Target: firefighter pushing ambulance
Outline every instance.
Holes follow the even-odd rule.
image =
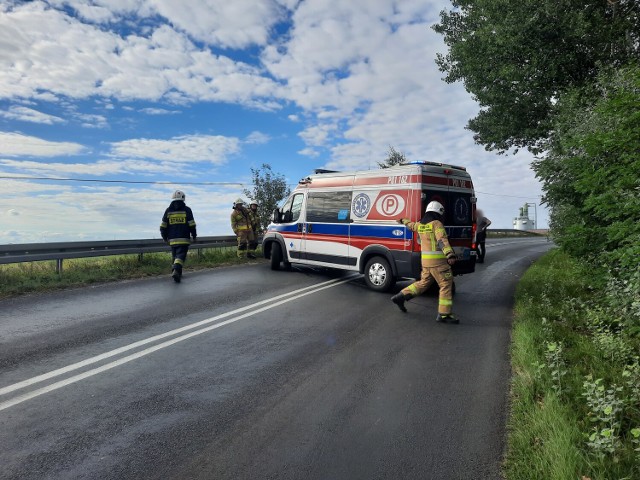
[[[181,190],[176,190],[172,196],[170,206],[165,210],[160,227],[160,232],[164,241],[170,245],[172,254],[172,277],[177,284],[181,281],[182,271],[191,242],[190,237],[195,242],[197,237],[196,224],[192,211],[185,203],[186,195]]]
[[[240,258],[257,258],[252,253],[248,251],[249,243],[253,237],[253,231],[249,211],[244,206],[244,201],[239,198],[233,203],[233,210],[230,217],[231,223],[231,227],[237,237],[238,245],[237,256]]]
[[[401,311],[406,312],[405,302],[423,293],[436,281],[439,286],[439,293],[438,314],[436,321],[440,322],[459,323],[458,319],[452,314],[453,278],[451,266],[455,264],[456,256],[449,243],[444,225],[444,206],[435,200],[428,204],[424,215],[419,222],[413,222],[406,218],[402,218],[397,221],[419,235],[421,246],[421,278],[391,298]]]

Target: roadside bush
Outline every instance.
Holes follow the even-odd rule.
[[[635,329],[639,323],[638,292],[633,290],[634,276],[621,280],[612,276],[611,272],[576,260],[561,250],[556,248],[528,270],[518,286],[512,350],[513,376],[511,417],[509,423],[509,445],[505,469],[509,480],[551,478],[562,480],[582,477],[603,480],[640,478],[640,337]],[[556,452],[548,451],[549,444],[555,445]]]

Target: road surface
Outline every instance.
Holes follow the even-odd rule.
[[[504,446],[510,372],[509,348],[514,288],[525,270],[552,245],[544,239],[489,239],[486,260],[474,274],[456,278],[455,312],[461,319],[460,325],[436,324],[437,296],[430,294],[409,301],[404,315],[389,298],[408,282],[399,283],[388,295],[367,290],[360,275],[305,268],[274,272],[263,262],[187,273],[179,285],[166,276],[0,300],[0,479],[435,479],[499,479]]]

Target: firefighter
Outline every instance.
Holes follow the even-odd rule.
[[[239,198],[233,203],[233,210],[231,214],[231,226],[236,236],[237,236],[238,246],[237,254],[239,258],[256,258],[253,254],[248,251],[249,240],[252,235],[252,229],[249,211],[244,206],[244,201]]]
[[[185,203],[186,196],[184,192],[177,190],[172,195],[170,206],[165,210],[160,227],[160,232],[164,241],[170,245],[172,254],[172,277],[177,284],[181,281],[182,271],[191,242],[190,237],[192,237],[195,243],[197,237],[196,224],[192,211]]]
[[[442,322],[459,323],[459,321],[452,313],[453,277],[451,266],[455,264],[456,258],[455,254],[449,243],[443,223],[444,208],[442,204],[436,201],[432,201],[427,205],[424,216],[419,222],[413,222],[403,217],[397,221],[419,235],[421,246],[421,260],[422,270],[420,279],[402,290],[390,299],[404,312],[408,310],[404,307],[405,302],[427,290],[435,280],[439,286],[439,292],[438,315],[435,321]]]
[[[259,204],[255,201],[250,202],[249,215],[252,228],[252,233],[249,239],[248,250],[248,255],[253,255],[255,259],[256,250],[258,246],[258,242],[260,221],[259,216],[258,210]]]

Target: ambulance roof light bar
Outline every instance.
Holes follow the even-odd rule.
[[[402,165],[426,165],[433,166],[448,167],[466,171],[465,167],[446,164],[434,162],[424,161],[412,161],[410,162],[405,163]]]

